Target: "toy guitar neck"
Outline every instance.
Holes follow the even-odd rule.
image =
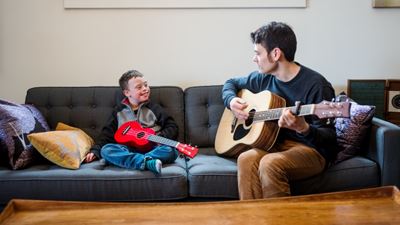
[[[155,131],[149,128],[144,128],[136,121],[129,121],[120,126],[116,133],[115,132],[114,138],[117,143],[131,146],[135,147],[139,151],[144,153],[151,150],[155,143],[161,144],[176,148],[180,152],[192,158],[198,153],[198,149],[190,145],[185,144],[163,137],[155,135]]]

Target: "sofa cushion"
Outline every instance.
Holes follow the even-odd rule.
[[[81,130],[77,128],[72,127],[62,123],[59,123],[57,126],[55,131],[41,132],[28,135],[29,140],[39,153],[50,161],[62,167],[70,169],[78,169],[81,163],[85,158],[91,147],[94,143],[93,139]]]
[[[185,89],[185,126],[186,124],[185,134],[186,142],[199,147],[214,147],[215,138],[219,123],[221,117],[224,109],[224,106],[222,100],[222,85],[215,85],[213,86],[202,86],[192,87]]]
[[[238,199],[237,170],[236,159],[220,157],[216,155],[214,148],[202,148],[200,152],[203,152],[187,162],[189,189],[189,194],[191,197],[210,198],[227,198]]]
[[[330,167],[323,173],[307,179],[291,182],[291,189],[292,195],[299,195],[317,193],[351,190],[359,189],[363,188],[380,186],[380,170],[377,163],[369,159],[360,156],[356,156]]]
[[[10,173],[10,170],[4,167],[0,167],[0,204],[5,204],[13,198],[23,198],[49,200],[104,201],[150,201],[173,200],[182,199],[187,197],[187,179],[185,166],[185,162],[182,158],[178,158],[175,163],[169,164],[163,164],[162,175],[156,177],[152,172],[148,171],[130,170],[106,164],[102,161],[97,160],[90,163],[83,163],[79,170],[71,170],[63,168],[53,164],[49,164],[35,165],[24,170],[18,170]]]
[[[54,130],[59,122],[61,122],[81,129],[90,136],[95,139],[100,134],[101,130],[111,114],[113,109],[116,105],[116,98],[121,90],[116,87],[36,87],[28,90],[25,101],[28,104],[34,104],[46,118],[51,130]]]
[[[98,137],[102,129],[107,122],[113,110],[121,100],[123,96],[120,87],[36,87],[28,90],[25,102],[29,104],[34,104],[42,113],[46,117],[51,129],[54,130],[58,122],[61,122],[81,129],[95,140]],[[183,142],[184,138],[184,112],[183,91],[180,87],[164,86],[162,87],[151,87],[151,97],[152,101],[160,105],[173,117],[179,128],[179,140]]]
[[[184,122],[184,113],[185,109],[184,100],[184,94],[183,90],[179,87],[169,86],[158,87],[154,86],[155,87],[151,87],[151,95],[150,97],[152,101],[158,104],[163,107],[163,108],[167,113],[169,115],[173,118],[179,128],[178,139],[180,142],[184,142],[184,136],[185,132],[184,131],[185,127]]]
[[[0,157],[7,160],[9,166],[13,169],[22,169],[32,164],[37,159],[41,158],[32,145],[28,141],[27,135],[31,133],[48,131],[49,129],[46,121],[39,111],[33,105],[23,105],[1,100],[0,101]]]
[[[375,112],[375,106],[364,105],[360,105],[355,102],[351,99],[344,95],[340,95],[337,97],[337,101],[342,102],[347,101],[351,101],[350,114],[350,118],[337,118],[335,124],[337,137],[338,147],[338,153],[336,158],[335,163],[338,163],[345,160],[360,154],[360,152],[367,136],[371,126],[371,122]]]

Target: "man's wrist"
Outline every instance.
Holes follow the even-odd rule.
[[[310,133],[310,127],[308,123],[305,127],[305,128],[302,129],[297,131],[296,132],[301,135],[305,136]]]

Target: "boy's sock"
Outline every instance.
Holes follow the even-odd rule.
[[[152,159],[147,161],[146,162],[146,168],[151,171],[155,174],[159,174],[161,173],[162,163],[159,159]]]

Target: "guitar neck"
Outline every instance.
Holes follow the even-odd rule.
[[[153,142],[165,145],[172,147],[177,147],[179,143],[179,142],[165,138],[160,136],[154,135],[149,135],[147,139]]]
[[[264,121],[275,120],[279,119],[285,109],[290,109],[292,113],[295,113],[296,107],[292,106],[293,107],[276,108],[263,111],[258,111],[254,113],[253,120],[256,121]],[[304,105],[300,106],[300,110],[298,116],[302,116],[311,115],[314,113],[315,104],[310,104],[308,105]]]

